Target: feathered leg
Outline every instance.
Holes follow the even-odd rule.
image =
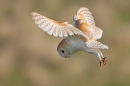
[[[100,64],[101,69],[104,64],[105,66],[107,62],[106,57],[103,56],[102,52],[98,49],[88,49],[84,51],[87,52],[91,54],[94,54],[98,57]]]

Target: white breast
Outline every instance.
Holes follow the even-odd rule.
[[[76,52],[77,51],[86,49],[87,47],[85,43],[85,40],[83,40],[83,37],[79,35],[73,35],[75,36],[70,36],[66,38],[65,39],[65,40],[68,44],[69,45],[68,48],[70,51]]]

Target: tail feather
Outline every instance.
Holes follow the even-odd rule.
[[[101,43],[97,41],[88,41],[90,42],[86,42],[86,44],[88,47],[89,48],[93,48],[104,49],[108,49],[108,46]]]

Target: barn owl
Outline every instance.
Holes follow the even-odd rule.
[[[89,53],[92,54],[96,55],[96,57],[98,57],[100,63],[100,67],[101,67],[107,63],[106,56],[105,58],[100,50],[101,49],[108,49],[108,46],[101,43],[96,40],[99,39],[103,36],[102,35],[103,31],[99,28],[96,25],[93,17],[91,13],[88,8],[85,7],[81,7],[77,12],[77,14],[73,16],[74,26],[70,24],[67,22],[56,21],[46,17],[38,13],[34,12],[31,13],[33,21],[34,19],[35,21],[35,22],[41,29],[49,34],[54,36],[57,37],[57,36],[61,37],[65,37],[58,45],[57,50],[61,57],[68,58],[76,52],[79,51],[84,51]]]

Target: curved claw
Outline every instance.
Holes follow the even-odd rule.
[[[100,62],[100,66],[102,69],[102,66],[107,64],[108,61],[107,61],[106,57],[105,57],[101,59]]]

